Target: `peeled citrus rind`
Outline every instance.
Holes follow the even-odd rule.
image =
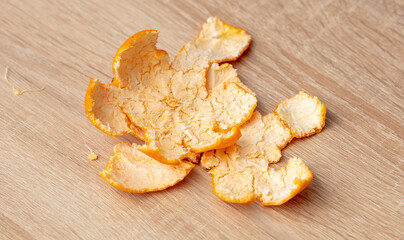
[[[218,175],[212,175],[212,183],[214,186],[213,193],[217,196],[223,200],[230,202],[237,203],[249,203],[255,201],[254,189],[253,184],[254,181],[253,176],[252,169],[248,168],[242,171],[238,171],[230,172],[222,176]],[[239,181],[234,181],[236,179]],[[233,194],[236,192],[238,194]]]
[[[281,205],[296,195],[309,185],[313,177],[311,172],[300,158],[291,158],[285,167],[278,170],[271,168],[269,164],[278,162],[281,157],[281,151],[294,137],[309,136],[322,130],[325,120],[325,105],[320,102],[317,97],[313,97],[302,91],[297,95],[278,104],[275,112],[264,116],[255,111],[250,120],[245,123],[241,128],[242,137],[232,146],[222,149],[218,149],[204,153],[201,160],[202,167],[209,169],[212,176],[213,192],[220,198],[226,201],[238,203],[247,203],[259,199],[263,205]]]
[[[212,180],[214,187],[213,193],[223,200],[235,203],[249,203],[259,199],[264,206],[275,205],[280,205],[291,199],[309,185],[312,180],[313,176],[309,169],[300,158],[291,158],[285,167],[278,170],[270,168],[266,171],[254,170],[250,168],[247,168],[243,171],[236,171],[220,176],[213,175]]]
[[[298,95],[294,96],[293,98],[287,99],[279,103],[276,107],[275,113],[276,113],[284,120],[288,123],[293,133],[296,138],[300,138],[310,136],[322,130],[325,124],[326,106],[320,102],[317,97],[312,97],[304,91],[300,91]]]
[[[250,118],[257,104],[257,100],[254,93],[243,84],[237,76],[236,70],[229,64],[218,65],[219,62],[237,59],[250,44],[251,38],[246,31],[229,25],[216,18],[209,18],[195,41],[184,46],[171,65],[168,54],[164,51],[156,49],[158,31],[154,30],[141,31],[130,38],[120,47],[115,56],[113,64],[113,70],[115,77],[112,84],[104,84],[96,80],[91,80],[85,99],[85,109],[89,119],[97,127],[107,133],[115,136],[130,133],[144,140],[147,144],[137,149],[163,163],[170,164],[179,164],[181,160],[186,159],[195,162],[199,152],[230,146],[236,142],[241,136],[239,127]]]
[[[141,193],[163,190],[174,185],[179,182],[187,176],[194,166],[194,164],[187,162],[181,162],[176,165],[169,165],[161,163],[137,150],[139,146],[135,144],[131,145],[126,143],[119,143],[114,148],[114,153],[107,165],[106,169],[100,172],[101,177],[110,184],[115,187],[124,191],[130,192]]]
[[[276,170],[268,167],[268,171],[261,171],[255,175],[256,179],[254,182],[254,187],[256,196],[265,206],[270,205],[280,205],[286,202],[295,196],[307,187],[311,182],[313,177],[312,173],[300,158],[295,157],[288,160],[286,167]]]
[[[91,78],[85,99],[85,111],[91,123],[99,129],[108,134],[114,136],[119,136],[131,133],[138,138],[143,140],[143,131],[131,123],[125,114],[120,110],[118,101],[117,100],[119,91],[116,87],[110,86],[92,78]]]
[[[176,69],[185,71],[192,68],[202,69],[204,68],[208,68],[210,63],[217,63],[236,60],[248,47],[252,40],[250,35],[243,29],[232,26],[222,21],[216,17],[209,17],[206,23],[204,23],[198,36],[194,41],[185,45],[177,55],[172,65]]]

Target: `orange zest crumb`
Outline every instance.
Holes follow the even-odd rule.
[[[98,155],[94,154],[95,153],[90,153],[88,156],[88,158],[89,160],[94,161],[98,159]]]
[[[90,152],[88,155],[88,159],[92,161],[94,161],[98,159],[98,155],[94,153],[90,147],[86,145],[86,146]]]

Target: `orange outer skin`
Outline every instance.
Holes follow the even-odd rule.
[[[142,152],[148,156],[162,163],[171,165],[175,165],[180,163],[180,160],[178,159],[168,159],[162,156],[159,150],[159,149],[140,148],[139,148],[138,150]]]

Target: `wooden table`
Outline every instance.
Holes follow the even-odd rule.
[[[13,1],[1,0],[0,5],[0,74],[9,66],[9,80],[19,88],[35,88],[46,87],[45,91],[15,96],[10,86],[1,80],[0,89],[0,239],[260,239],[341,239],[352,238],[373,239],[404,238],[404,189],[403,184],[404,160],[404,3],[400,1],[349,1],[345,0],[305,1],[214,1],[160,1],[115,1]],[[283,151],[283,161],[292,156],[302,156],[314,174],[314,180],[308,188],[286,204],[276,207],[262,207],[259,202],[245,205],[230,204],[219,199],[212,193],[211,176],[198,165],[183,182],[167,191],[145,194],[131,194],[115,189],[100,178],[98,172],[104,168],[115,143],[137,141],[131,136],[115,138],[102,133],[89,122],[84,113],[83,99],[90,77],[95,77],[107,82],[112,78],[111,64],[116,50],[132,34],[145,29],[160,29],[159,48],[166,49],[172,58],[183,44],[195,38],[201,25],[210,16],[218,16],[228,23],[245,29],[254,37],[251,47],[234,65],[240,77],[258,96],[258,110],[265,114],[273,111],[276,103],[303,90],[320,98],[328,107],[326,126],[321,133],[307,139],[295,140]],[[89,162],[86,144],[100,156],[99,161]]]

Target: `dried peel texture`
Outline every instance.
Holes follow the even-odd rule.
[[[220,198],[226,201],[238,203],[247,203],[259,199],[263,205],[280,205],[287,201],[303,190],[312,181],[312,173],[300,158],[291,158],[285,167],[278,170],[271,168],[269,164],[279,162],[281,155],[281,150],[295,137],[310,136],[322,130],[325,123],[326,107],[316,98],[302,91],[299,94],[278,104],[275,112],[264,116],[255,111],[251,119],[241,127],[242,137],[233,145],[224,149],[219,149],[204,153],[201,160],[201,164],[204,168],[211,169],[213,188],[213,192]]]
[[[176,57],[172,65],[174,69],[186,71],[189,69],[201,69],[208,68],[210,62],[220,62],[236,60],[248,47],[251,41],[251,38],[245,30],[243,29],[232,26],[225,23],[218,18],[209,18],[206,23],[202,26],[201,31],[198,36],[194,41],[189,43],[184,46]]]
[[[146,141],[145,145],[137,149],[163,163],[170,164],[178,164],[184,159],[195,162],[199,153],[210,150],[227,147],[235,143],[241,136],[239,127],[250,118],[256,106],[257,101],[254,93],[243,84],[237,76],[236,70],[228,63],[220,65],[217,63],[237,59],[249,45],[251,38],[246,31],[229,25],[216,18],[209,18],[195,41],[185,45],[171,65],[167,52],[156,49],[158,32],[154,30],[149,30],[137,33],[126,41],[118,51],[114,59],[113,68],[115,76],[112,84],[105,84],[95,79],[91,79],[85,99],[85,107],[88,117],[93,124],[105,132],[115,136],[130,133]]]
[[[279,103],[276,107],[275,113],[288,123],[293,133],[296,138],[300,138],[310,136],[316,133],[321,131],[325,124],[325,115],[326,109],[325,105],[321,103],[317,97],[311,97],[308,93],[302,92],[291,99],[287,99]]]
[[[163,190],[174,185],[187,176],[194,166],[194,164],[187,162],[181,162],[176,165],[169,165],[161,163],[146,155],[138,150],[139,146],[135,144],[131,145],[126,143],[118,143],[114,148],[114,153],[107,165],[106,169],[100,172],[101,177],[113,186],[125,191],[131,192],[142,193]]]

